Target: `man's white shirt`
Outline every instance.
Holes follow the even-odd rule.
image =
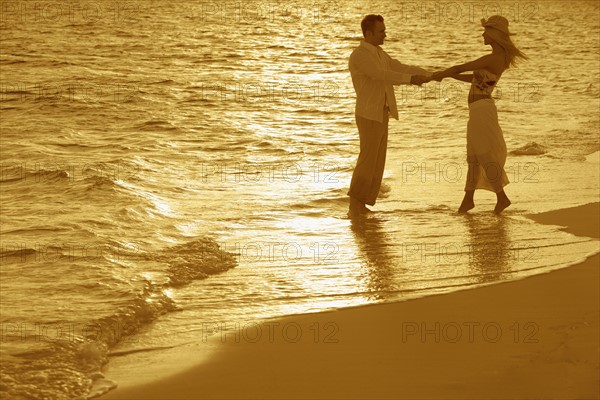
[[[421,68],[403,64],[389,56],[381,47],[370,44],[363,40],[360,44],[352,53],[349,59],[349,68],[357,97],[355,112],[357,116],[383,123],[383,109],[386,104],[389,108],[392,118],[398,119],[398,110],[393,85],[410,84],[411,76],[416,75],[431,76],[432,73]]]

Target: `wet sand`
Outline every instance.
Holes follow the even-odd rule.
[[[329,312],[291,316],[248,326],[212,337],[213,356],[203,361],[189,349],[179,354],[180,363],[197,364],[173,375],[168,363],[164,364],[164,378],[124,384],[101,398],[108,399],[289,398],[521,399],[528,398],[600,398],[599,341],[599,258],[597,254],[570,267],[518,280],[395,303],[364,306]],[[530,216],[537,222],[562,226],[572,234],[598,238],[599,203]]]

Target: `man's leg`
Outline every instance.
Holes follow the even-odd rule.
[[[386,145],[383,150],[387,147],[387,120],[385,125],[378,122],[360,117],[356,117],[356,121],[359,133],[360,141],[360,151],[356,165],[353,174],[348,194],[351,199],[350,208],[361,208],[366,209],[365,204],[373,205],[375,202],[373,198],[373,192],[378,191],[381,184],[381,178],[383,174],[382,169],[385,163],[385,152],[381,156],[382,144]]]
[[[377,153],[377,160],[376,160],[374,173],[369,195],[368,196],[366,204],[374,205],[379,194],[384,173],[386,160],[388,135],[388,127],[389,117],[386,109],[384,116],[383,122],[380,127],[382,134]]]

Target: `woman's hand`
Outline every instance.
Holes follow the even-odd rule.
[[[431,80],[429,77],[422,75],[413,75],[411,78],[411,84],[420,86],[424,83],[426,83],[430,81]]]

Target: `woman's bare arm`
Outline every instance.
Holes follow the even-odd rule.
[[[447,77],[453,77],[462,73],[466,71],[473,71],[479,69],[484,69],[489,68],[502,60],[498,59],[498,55],[489,54],[478,59],[467,63],[453,66],[445,70],[440,71],[436,72],[432,75],[432,80],[441,80]]]
[[[473,79],[473,74],[454,74],[456,75],[452,75],[451,78],[462,81],[471,83]]]

